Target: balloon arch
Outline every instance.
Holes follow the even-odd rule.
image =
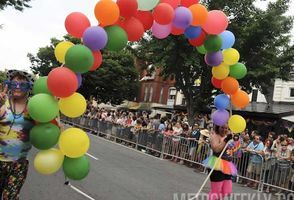
[[[171,35],[184,35],[192,46],[195,46],[200,54],[204,54],[204,59],[208,66],[212,66],[212,74],[211,83],[215,88],[219,89],[224,93],[215,97],[214,104],[217,109],[212,115],[213,123],[220,126],[227,124],[233,133],[239,133],[245,130],[246,122],[240,115],[230,115],[228,111],[230,102],[237,108],[241,109],[247,106],[249,102],[248,94],[239,88],[238,79],[242,79],[248,73],[245,65],[239,62],[240,55],[236,49],[232,48],[235,42],[235,35],[227,29],[229,21],[226,15],[221,10],[208,10],[196,0],[119,0],[115,2],[111,0],[100,0],[93,9],[99,25],[91,25],[89,19],[83,13],[77,12],[70,13],[65,20],[65,28],[71,36],[82,39],[83,44],[74,44],[68,41],[60,42],[55,49],[55,58],[63,65],[52,70],[47,77],[42,77],[35,82],[34,89],[34,95],[30,100],[28,104],[29,113],[33,119],[39,122],[31,131],[31,140],[33,145],[41,150],[35,158],[34,165],[37,171],[43,174],[51,174],[57,172],[62,165],[65,175],[71,179],[80,180],[87,176],[89,169],[89,162],[85,154],[89,147],[89,138],[83,130],[76,128],[69,128],[61,133],[59,128],[50,122],[61,113],[68,117],[74,118],[82,115],[86,109],[86,100],[82,95],[76,92],[81,83],[81,74],[98,69],[102,62],[102,56],[100,50],[105,49],[112,51],[120,51],[126,46],[128,41],[138,41],[143,36],[144,32],[150,29],[154,38],[163,39]],[[58,143],[59,149],[51,149]]]

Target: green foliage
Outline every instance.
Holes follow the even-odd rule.
[[[121,104],[125,100],[133,100],[137,95],[139,88],[138,72],[134,65],[134,60],[133,56],[129,53],[125,51],[116,52],[108,51],[103,51],[103,62],[99,69],[93,72],[86,73],[83,77],[83,83],[80,89],[81,93],[87,97],[94,96],[99,102],[110,103],[116,105]]]
[[[0,83],[3,83],[4,80],[6,80],[6,72],[2,71],[0,71]]]
[[[241,62],[245,63],[248,70],[247,76],[243,79],[242,79],[240,84],[249,92],[251,91],[253,86],[261,89],[262,93],[266,95],[271,94],[275,78],[280,78],[284,80],[289,80],[290,76],[290,72],[293,67],[294,60],[293,42],[291,45],[291,30],[293,27],[293,18],[285,15],[289,8],[290,0],[279,0],[269,3],[266,10],[262,10],[255,7],[252,0],[226,1],[207,1],[211,7],[225,10],[228,16],[231,16],[231,22],[228,29],[234,33],[236,37],[236,42],[234,46],[240,52],[241,58]]]
[[[29,2],[32,0],[1,0],[0,3],[0,10],[4,10],[7,7],[14,7],[14,9],[21,11],[25,8],[30,8]]]
[[[121,103],[125,100],[133,100],[137,95],[139,87],[139,77],[137,69],[135,68],[133,56],[127,51],[113,52],[106,51],[102,53],[103,55],[103,62],[99,69],[93,72],[89,72],[83,75],[83,82],[79,92],[87,98],[94,96],[99,101],[97,102],[110,103],[116,105]],[[56,59],[54,55],[54,49],[61,40],[55,38],[51,38],[51,44],[45,47],[40,47],[37,55],[27,54],[32,64],[31,69],[35,74],[39,74],[41,76],[47,76],[52,69],[61,65]],[[75,44],[79,44],[82,42],[80,40],[73,38],[69,36],[64,36],[65,40],[73,42]]]

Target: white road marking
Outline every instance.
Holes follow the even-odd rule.
[[[69,183],[69,186],[74,190],[85,197],[91,200],[96,200],[90,196],[79,189]]]
[[[100,159],[88,153],[86,153],[86,155],[94,159],[94,160],[98,160]]]

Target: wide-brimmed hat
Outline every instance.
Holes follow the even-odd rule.
[[[200,134],[206,137],[209,137],[209,132],[210,134],[209,130],[205,129],[203,130],[202,131],[201,129]]]
[[[24,71],[16,70],[8,70],[7,73],[7,81],[11,81],[15,76],[21,76],[25,77],[30,84],[30,89],[31,91],[33,86],[34,80],[34,79],[32,75]]]
[[[34,81],[33,76],[30,74],[24,71],[16,70],[8,70],[7,73],[7,78],[8,80],[12,80],[15,76],[19,75],[25,77],[27,80],[28,81],[33,83]]]

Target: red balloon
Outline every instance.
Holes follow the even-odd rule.
[[[160,0],[160,3],[167,3],[171,5],[174,9],[178,7],[180,4],[181,0]]]
[[[91,67],[89,71],[94,71],[99,68],[102,63],[102,55],[100,51],[95,51],[97,52],[92,52],[94,59],[94,63],[92,67]]]
[[[206,33],[202,30],[201,34],[199,35],[201,36],[197,36],[199,37],[193,39],[189,39],[189,43],[193,46],[199,46],[203,45],[204,42],[206,38]]]
[[[217,35],[225,31],[228,26],[228,19],[227,17],[222,11],[218,10],[213,10],[208,12],[208,17],[205,24],[202,27],[206,33],[214,35]]]
[[[136,18],[141,21],[142,25],[143,23],[144,29],[145,31],[150,29],[152,27],[153,23],[153,17],[151,12],[147,11],[138,11],[135,16],[135,18]]]
[[[49,91],[55,96],[57,97],[61,97],[63,98],[71,96],[77,89],[78,87],[78,80],[76,74],[69,69],[65,67],[59,67],[52,70],[51,71],[48,75],[47,83]]]
[[[172,26],[172,29],[171,34],[174,35],[182,35],[183,34],[185,30],[184,29],[180,29],[174,26]]]
[[[120,16],[127,18],[134,16],[136,14],[138,7],[138,5],[137,0],[118,0],[117,3],[118,6],[120,11]]]
[[[199,3],[199,0],[181,0],[181,5],[185,7],[190,7],[191,5]]]
[[[143,36],[144,32],[144,28],[143,24],[139,20],[134,17],[132,17],[123,21],[119,21],[118,24],[120,26],[125,30],[128,36],[128,40],[131,41],[137,41]]]
[[[73,12],[66,17],[65,22],[65,27],[68,33],[74,37],[78,38],[82,38],[84,32],[89,26],[90,28],[90,22],[86,15],[82,14],[84,13],[77,12]]]
[[[213,77],[212,76],[211,81],[212,85],[216,88],[220,89],[221,88],[222,80],[217,79]]]
[[[161,25],[166,25],[171,23],[174,17],[174,10],[172,6],[166,3],[161,3],[157,5],[153,11],[154,22],[155,21]]]

